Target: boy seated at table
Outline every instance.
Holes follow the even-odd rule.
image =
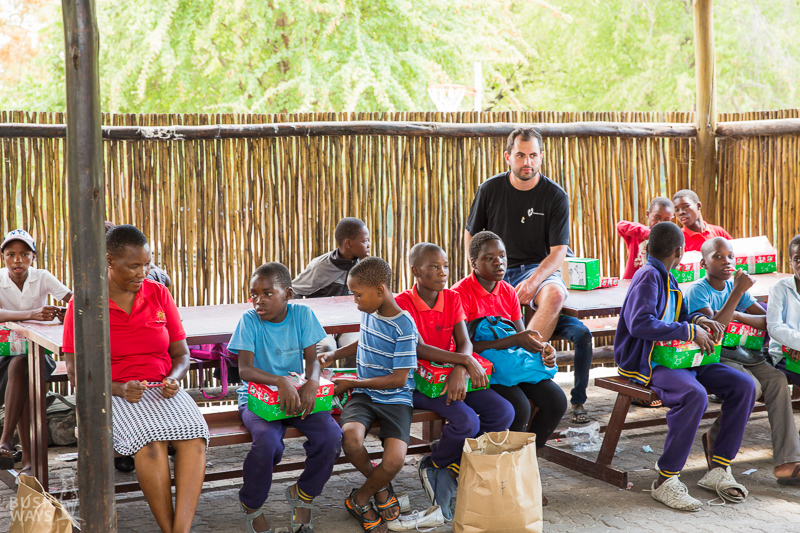
[[[484,369],[473,355],[473,348],[467,330],[459,295],[446,287],[449,270],[448,257],[439,246],[428,242],[415,244],[409,251],[408,259],[412,274],[416,281],[412,289],[404,292],[396,297],[397,305],[412,316],[419,331],[420,338],[417,347],[417,358],[429,361],[455,365],[446,380],[441,397],[431,398],[414,389],[413,396],[414,407],[433,411],[447,420],[436,448],[419,462],[418,471],[424,488],[433,505],[440,505],[445,519],[452,520],[453,512],[450,503],[456,492],[460,461],[465,439],[475,437],[486,432],[504,431],[508,429],[514,417],[514,410],[510,403],[490,388],[466,392],[466,379],[470,378],[473,388],[487,387],[488,380]]]
[[[688,189],[683,189],[674,194],[672,198],[675,210],[675,214],[681,224],[685,242],[685,251],[700,251],[703,243],[711,238],[722,237],[730,240],[732,238],[725,229],[704,221],[701,211],[702,206],[696,193]]]
[[[353,266],[369,255],[370,249],[369,230],[364,222],[354,217],[345,217],[337,223],[334,234],[337,248],[311,260],[304,270],[292,281],[295,297],[306,297],[311,298],[349,295],[347,281],[349,273]],[[328,335],[317,347],[318,353],[330,351],[350,344],[358,340],[358,333],[343,333],[335,335]]]
[[[64,309],[46,304],[47,295],[66,303],[72,298],[72,292],[49,272],[32,266],[37,254],[34,238],[26,230],[16,229],[7,234],[0,245],[5,268],[0,269],[0,323],[33,320],[41,321],[64,320]],[[9,356],[0,357],[0,406],[4,406],[4,422],[0,446],[0,469],[12,469],[15,463],[14,432],[18,430],[22,452],[22,464],[21,473],[29,473],[31,466],[30,418],[27,414],[29,409],[29,380],[27,339],[1,324],[0,331],[8,332]],[[49,379],[57,365],[50,354],[46,354],[45,379]]]
[[[701,249],[702,256],[701,267],[706,270],[706,277],[694,283],[686,291],[686,302],[689,313],[700,313],[713,319],[726,328],[733,320],[761,330],[767,330],[766,313],[747,289],[754,285],[755,280],[743,270],[735,270],[735,257],[730,243],[721,236],[705,241]],[[743,349],[727,349],[723,346],[721,363],[746,374],[752,379],[756,388],[756,397],[764,396],[770,425],[775,467],[774,472],[779,484],[800,484],[800,441],[793,414],[790,391],[784,374],[766,362],[758,351],[756,360],[747,361],[753,357]],[[719,432],[720,420],[719,416],[708,432],[701,437],[710,469],[712,459],[710,453]]]
[[[800,235],[795,235],[789,243],[789,254],[790,264],[794,275],[780,280],[769,289],[769,306],[767,310],[767,327],[770,337],[769,354],[774,366],[786,375],[796,387],[800,387],[800,374],[786,369],[786,359],[800,363]]]
[[[340,417],[343,434],[343,450],[347,458],[367,479],[361,487],[352,489],[345,501],[345,507],[365,531],[384,532],[388,529],[386,522],[399,518],[400,506],[391,482],[403,467],[410,438],[410,428],[413,411],[412,392],[414,388],[413,371],[417,365],[416,354],[418,334],[412,317],[397,305],[391,290],[392,269],[384,260],[376,257],[367,257],[352,268],[347,284],[362,315],[359,340],[355,343],[318,356],[324,368],[336,360],[357,355],[357,380],[335,379],[335,394],[340,395],[349,390],[353,391]],[[364,445],[365,436],[376,419],[380,424],[379,436],[383,443],[384,453],[380,464],[374,467]]]
[[[257,268],[250,280],[250,294],[254,308],[245,312],[232,335],[227,349],[238,354],[239,369],[243,384],[237,391],[240,418],[252,436],[253,443],[243,464],[243,485],[239,492],[240,502],[246,514],[246,526],[248,533],[271,531],[263,512],[272,483],[274,467],[280,462],[284,449],[283,439],[287,426],[299,429],[307,437],[305,469],[295,484],[285,490],[285,496],[291,508],[290,531],[294,533],[312,531],[312,502],[322,491],[332,472],[341,447],[341,431],[329,412],[312,413],[319,385],[320,366],[317,357],[315,346],[326,334],[314,314],[307,306],[289,303],[293,296],[290,273],[284,265],[273,261]],[[282,410],[295,417],[274,421],[267,421],[247,409],[249,381],[278,387]],[[304,363],[307,382],[298,391],[287,377],[292,372],[302,374]]]
[[[669,271],[680,263],[684,252],[684,237],[679,227],[671,222],[660,222],[651,229],[647,250],[649,257],[646,264],[634,276],[622,306],[614,346],[615,361],[620,374],[653,389],[670,410],[667,415],[668,429],[663,452],[656,464],[659,474],[651,488],[652,498],[677,510],[698,511],[703,504],[689,495],[687,487],[678,478],[686,462],[695,436],[708,402],[707,390],[723,400],[719,432],[711,450],[712,466],[697,484],[702,487],[713,491],[726,500],[740,503],[747,495],[747,490],[733,478],[729,465],[738,452],[748,418],[756,398],[754,382],[746,375],[722,364],[711,364],[689,368],[673,369],[651,362],[656,341],[694,341],[704,353],[713,353],[715,340],[721,340],[724,329],[719,323],[699,313],[688,314],[677,282]]]
[[[500,317],[514,323],[517,334],[492,341],[476,341],[474,345],[477,354],[487,350],[505,350],[516,347],[521,347],[533,354],[540,354],[545,367],[551,368],[555,366],[555,352],[551,345],[541,342],[537,332],[526,329],[522,319],[521,305],[514,288],[504,280],[507,263],[505,245],[498,235],[489,231],[481,231],[474,236],[469,245],[469,254],[472,273],[455,284],[452,289],[459,294],[468,323],[486,317]],[[489,386],[513,406],[514,417],[509,430],[535,433],[537,450],[545,446],[567,409],[567,400],[562,388],[548,376],[536,381],[522,382],[516,380],[514,376],[505,376],[503,382],[518,384],[512,385],[500,385],[497,381],[500,377],[495,368],[494,378]],[[538,408],[532,418],[531,401]],[[543,505],[547,505],[547,500],[543,495]]]
[[[617,233],[624,240],[628,254],[623,279],[631,279],[637,270],[643,266],[647,259],[646,246],[650,230],[655,224],[665,221],[672,221],[674,217],[674,204],[669,198],[659,197],[653,199],[645,213],[647,222],[647,226],[640,223],[621,220],[616,225]]]

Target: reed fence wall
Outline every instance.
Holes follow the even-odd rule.
[[[373,254],[384,258],[393,266],[397,291],[412,285],[405,254],[412,244],[423,240],[438,243],[450,254],[451,284],[469,271],[463,247],[463,229],[476,188],[487,178],[508,168],[502,158],[505,139],[377,136],[325,136],[189,141],[172,140],[104,141],[108,220],[140,226],[151,242],[155,262],[167,270],[176,282],[172,289],[179,305],[205,305],[245,301],[249,275],[262,261],[278,260],[296,275],[310,259],[335,247],[332,230],[340,217],[357,216],[370,227]],[[543,173],[563,186],[571,198],[571,244],[578,256],[599,257],[603,275],[619,275],[625,251],[614,225],[620,219],[643,221],[649,199],[692,186],[693,139],[660,138],[636,139],[603,136],[583,138],[546,138]],[[799,204],[797,135],[719,140],[717,203],[707,209],[719,209],[719,220],[735,237],[767,234],[779,250],[781,268],[788,269],[785,246],[797,230],[796,213]],[[63,138],[4,138],[0,140],[3,233],[18,226],[30,230],[39,242],[38,263],[69,285],[71,280]],[[370,120],[481,123],[504,122],[527,123],[591,121],[693,123],[693,113],[565,113],[561,112],[447,113],[325,113],[258,115],[103,115],[105,125],[152,126]],[[0,122],[61,124],[65,121],[62,113],[0,112]],[[719,120],[748,120],[798,117],[797,109],[772,112],[722,115]]]

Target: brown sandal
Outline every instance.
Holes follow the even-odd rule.
[[[777,483],[783,485],[800,485],[800,464],[797,464],[794,469],[792,473],[789,477],[781,477],[777,478]]]
[[[714,441],[711,440],[709,433],[706,433],[702,435],[701,439],[706,460],[709,471],[715,466],[713,463],[712,458]]]

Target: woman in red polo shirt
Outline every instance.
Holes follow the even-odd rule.
[[[166,287],[145,278],[146,268],[150,261],[150,249],[144,234],[132,225],[120,225],[108,231],[106,238],[108,266],[109,312],[112,387],[112,417],[114,450],[120,454],[134,457],[138,481],[161,531],[178,533],[190,531],[205,474],[206,448],[209,436],[208,428],[194,401],[179,385],[189,367],[189,351],[177,307]],[[63,350],[70,380],[75,385],[73,307],[70,301],[64,322]],[[172,502],[169,463],[167,449],[170,443],[176,451],[174,464],[176,493],[174,508]]]

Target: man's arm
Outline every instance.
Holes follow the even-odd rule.
[[[473,237],[469,230],[465,229],[464,232],[465,253],[465,257],[468,265],[470,264],[470,260],[469,249],[471,241]]]
[[[516,292],[520,301],[527,304],[532,300],[538,288],[545,279],[561,268],[566,257],[568,245],[552,246],[548,255],[531,276],[519,284],[516,288]]]

